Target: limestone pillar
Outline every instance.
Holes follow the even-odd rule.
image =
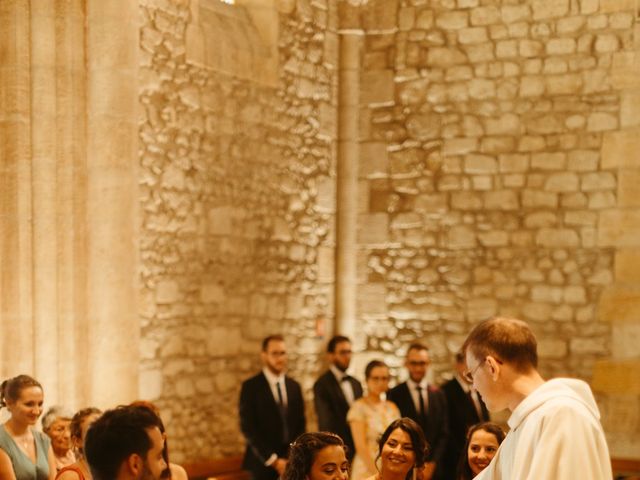
[[[339,31],[339,59],[338,128],[337,191],[337,224],[335,292],[336,304],[336,323],[334,331],[352,337],[356,335],[357,253],[358,197],[358,170],[360,150],[359,141],[360,62],[363,40],[363,32],[355,30]]]

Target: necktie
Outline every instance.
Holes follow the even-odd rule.
[[[425,406],[424,399],[422,393],[422,387],[419,385],[417,385],[416,388],[418,394],[419,404],[419,415],[424,421],[426,410],[425,411]]]
[[[283,433],[283,442],[286,443],[289,441],[289,436],[287,418],[287,408],[284,403],[281,389],[280,382],[276,382],[278,401],[278,405],[281,417]]]

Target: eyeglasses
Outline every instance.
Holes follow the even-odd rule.
[[[468,370],[463,373],[463,378],[470,384],[472,384],[475,373],[485,362],[486,360],[486,356],[475,368],[470,371]]]

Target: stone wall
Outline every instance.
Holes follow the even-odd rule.
[[[513,315],[529,321],[538,336],[542,371],[545,376],[572,375],[593,381],[595,372],[608,372],[608,360],[620,354],[637,366],[638,353],[618,346],[626,334],[638,340],[638,316],[630,313],[623,335],[613,337],[621,313],[603,314],[601,300],[610,297],[618,269],[626,270],[630,254],[621,259],[617,247],[638,248],[636,214],[620,198],[631,190],[621,187],[634,178],[617,166],[612,150],[636,175],[638,152],[627,145],[638,128],[637,52],[640,39],[633,2],[580,0],[485,1],[481,0],[379,1],[365,4],[353,25],[366,31],[361,102],[360,251],[359,311],[364,323],[366,349],[386,356],[398,367],[397,355],[412,338],[421,337],[431,346],[435,380],[450,370],[452,355],[475,323],[494,314]],[[632,456],[640,430],[637,384],[623,380],[618,389],[629,388],[627,397],[618,401],[610,384],[597,390],[614,454]],[[626,286],[626,295],[635,307],[637,297]],[[614,425],[617,418],[625,418],[624,431]],[[608,312],[621,298],[605,303]]]
[[[142,359],[140,395],[157,403],[168,424],[175,461],[217,457],[239,452],[243,444],[237,421],[237,401],[241,381],[259,370],[259,342],[266,334],[281,332],[290,340],[291,374],[308,382],[317,374],[321,342],[316,338],[317,324],[333,316],[332,284],[333,220],[335,208],[335,43],[326,31],[331,28],[331,12],[326,1],[298,2],[297,6],[281,2],[274,18],[278,19],[277,50],[279,54],[277,87],[270,87],[252,74],[252,64],[233,65],[244,74],[221,73],[209,65],[189,60],[215,56],[215,43],[204,57],[188,50],[198,43],[197,30],[187,47],[185,37],[199,2],[142,1],[140,5],[141,25],[140,166],[141,355]],[[209,2],[207,14],[247,19],[227,9],[243,9],[242,1],[235,5]],[[260,37],[253,34],[234,47],[256,51]],[[263,14],[273,15],[277,6],[262,1]]]

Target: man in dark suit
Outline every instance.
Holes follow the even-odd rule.
[[[263,371],[243,382],[239,402],[240,428],[246,440],[246,449],[242,467],[251,472],[254,480],[273,480],[279,477],[284,471],[289,443],[305,431],[304,404],[300,385],[284,374],[287,364],[287,353],[284,338],[280,335],[272,335],[263,339],[261,356]]]
[[[409,379],[393,388],[388,393],[386,397],[397,405],[403,417],[409,417],[416,421],[422,428],[430,447],[430,451],[423,472],[423,480],[443,480],[443,458],[448,437],[448,419],[446,399],[443,392],[436,386],[428,385],[426,377],[430,361],[427,347],[420,343],[414,343],[409,346],[406,357],[405,364],[409,373]]]
[[[314,403],[318,419],[319,430],[332,432],[340,436],[349,448],[348,457],[352,460],[355,450],[354,444],[350,428],[346,420],[347,413],[352,402],[362,396],[363,391],[360,382],[346,373],[350,363],[352,351],[350,341],[348,337],[338,335],[331,338],[327,346],[327,352],[330,363],[329,368],[314,384]]]
[[[476,391],[472,389],[464,377],[466,367],[463,353],[457,352],[455,366],[456,376],[442,385],[442,389],[447,399],[448,409],[449,439],[444,458],[445,479],[456,479],[457,465],[465,444],[467,431],[471,425],[489,420],[489,413],[484,403]]]

